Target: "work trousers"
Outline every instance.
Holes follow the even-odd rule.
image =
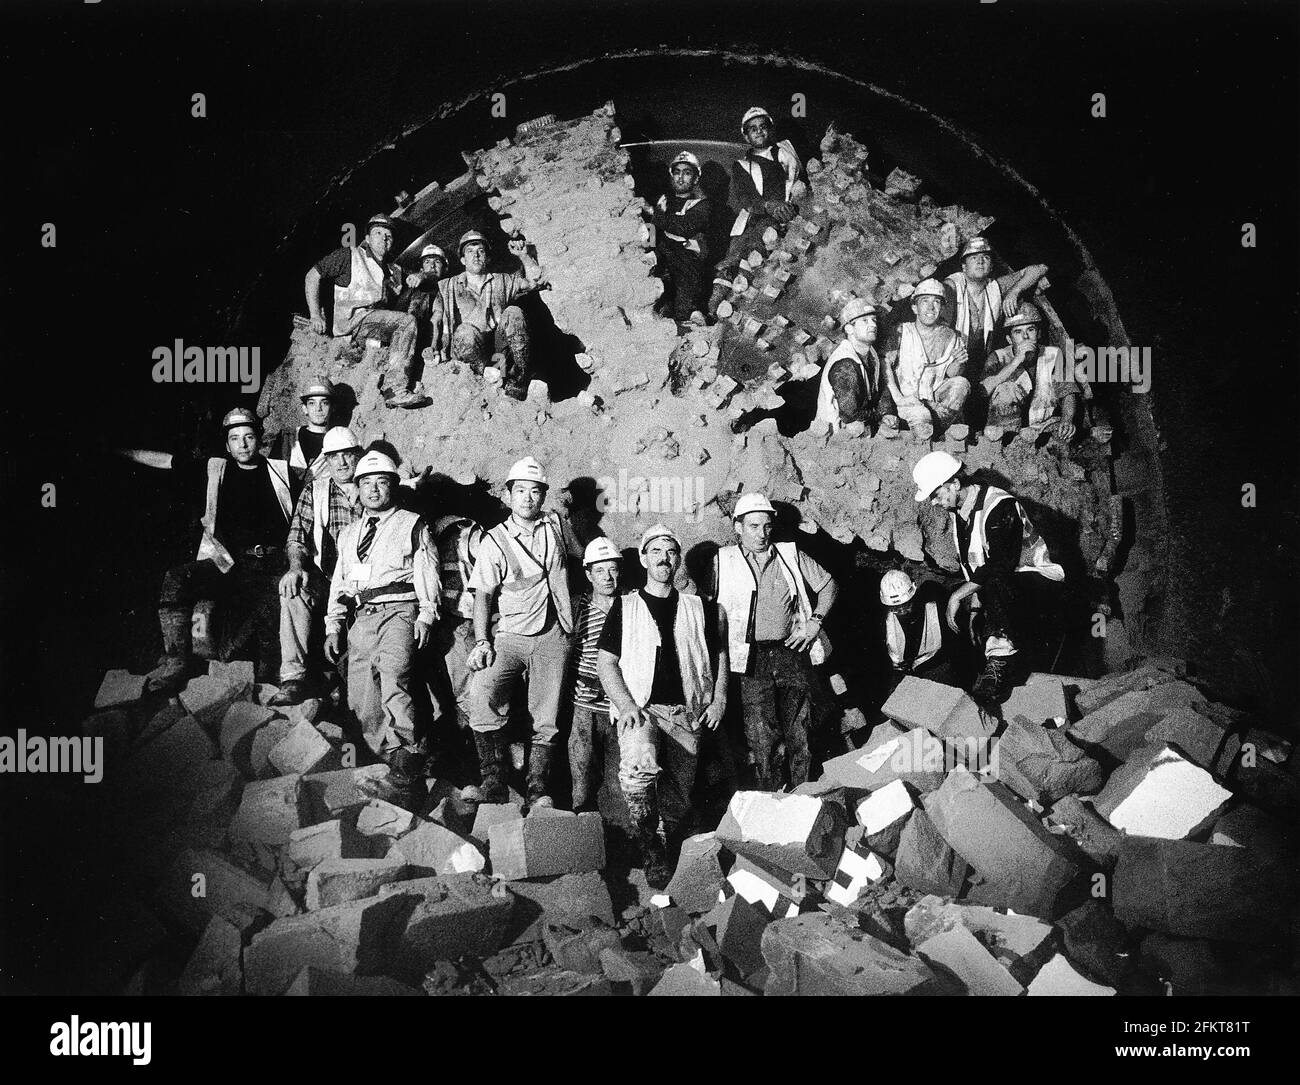
[[[652,722],[626,729],[618,728],[620,787],[630,802],[656,784],[660,815],[669,834],[686,820],[690,807],[690,799],[695,780],[701,724],[697,713],[691,713],[685,706],[651,704],[644,707]]]
[[[412,689],[415,657],[414,625],[418,614],[418,604],[413,601],[366,604],[359,606],[348,632],[348,654],[347,677],[349,705],[360,726],[364,740],[372,752],[379,756],[399,746],[415,746],[415,713]]]
[[[573,708],[572,722],[567,747],[572,787],[572,809],[594,807],[604,772],[606,746],[611,741],[618,743],[607,709],[596,709],[576,703]]]
[[[521,309],[513,305],[505,308],[494,331],[485,331],[470,323],[462,323],[451,333],[450,352],[452,359],[467,362],[476,374],[481,374],[495,350],[505,354],[506,359],[502,385],[508,388],[526,389],[531,378],[530,350],[530,337],[526,318]]]
[[[475,642],[472,620],[455,615],[441,619],[433,630],[433,653],[437,660],[430,678],[430,689],[433,697],[435,714],[440,719],[453,716],[461,727],[469,727],[471,708],[471,672],[468,666],[468,659]]]
[[[319,643],[324,609],[328,594],[329,583],[317,569],[308,571],[307,583],[296,596],[290,598],[280,597],[279,639],[280,647],[280,678],[282,682],[304,680],[307,675],[307,661],[311,650]]]
[[[658,250],[666,268],[666,276],[671,285],[673,317],[680,323],[688,322],[692,312],[703,310],[707,281],[707,265],[702,257],[679,244],[665,241]]]
[[[1021,658],[1021,667],[1044,668],[1052,662],[1044,656],[1054,645],[1061,628],[1064,586],[1037,573],[1024,571],[990,577],[979,591],[980,608],[978,612],[976,629],[989,654],[1001,654],[987,649],[988,639],[995,638],[1009,641]]]
[[[966,400],[970,392],[970,383],[964,376],[945,378],[936,384],[933,391],[933,400],[923,400],[913,397],[903,397],[896,405],[897,413],[911,428],[926,422],[942,427],[962,418]]]
[[[557,716],[571,642],[555,622],[545,632],[532,636],[499,632],[494,642],[495,656],[493,665],[476,673],[472,682],[470,723],[473,731],[487,733],[500,731],[507,726],[512,698],[521,683],[527,683],[528,708],[532,719],[533,745],[552,746],[558,733]]]
[[[796,652],[779,641],[761,641],[750,645],[750,674],[740,676],[739,682],[746,739],[758,789],[775,791],[787,784],[792,788],[807,781],[810,767],[809,732],[818,680],[806,652]]]
[[[767,228],[774,228],[783,235],[786,230],[775,219],[762,212],[753,212],[749,216],[746,226],[741,234],[730,238],[727,251],[717,270],[718,276],[729,281],[735,277],[742,259],[755,250],[766,253],[762,238]]]
[[[408,390],[414,377],[413,368],[418,328],[416,317],[408,312],[384,309],[373,309],[368,312],[352,333],[353,346],[363,348],[367,339],[375,339],[388,346],[389,352],[382,387],[397,392]]]
[[[277,624],[278,584],[288,565],[283,549],[276,548],[262,557],[237,555],[234,566],[224,574],[211,559],[187,562],[169,569],[164,577],[159,602],[160,609],[191,610],[199,600],[210,599],[221,603],[225,634],[222,655],[229,658],[252,658],[260,681],[269,681],[274,678],[278,664]]]

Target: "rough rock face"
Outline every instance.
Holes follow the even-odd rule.
[[[959,435],[939,441],[864,435],[851,427],[833,437],[808,427],[821,363],[843,336],[836,319],[850,293],[903,303],[914,284],[991,221],[959,208],[911,202],[908,186],[872,189],[865,174],[866,150],[849,136],[828,132],[821,161],[809,162],[810,190],[800,198],[801,216],[736,280],[730,319],[678,338],[674,323],[651,310],[662,289],[643,216],[650,206],[634,190],[610,104],[585,118],[527,129],[517,142],[465,155],[478,189],[488,192],[503,231],[524,230],[551,284],[539,297],[553,319],[575,383],[590,382],[579,394],[552,403],[539,382],[523,403],[456,363],[426,365],[422,379],[434,403],[417,411],[386,410],[377,386],[386,351],[372,347],[358,366],[341,366],[337,346],[299,323],[284,362],[268,380],[260,400],[270,433],[300,424],[296,391],[304,376],[324,371],[358,397],[350,422],[366,442],[382,437],[394,445],[414,473],[427,467],[466,487],[483,480],[497,493],[509,464],[529,452],[547,466],[554,504],[566,505],[580,541],[605,533],[625,547],[660,518],[680,530],[685,546],[731,539],[727,518],[737,491],[760,490],[792,507],[803,530],[919,561],[927,552],[941,565],[955,569],[950,540],[931,510],[914,502],[910,471],[917,458],[935,446],[965,454],[971,466],[990,468],[1027,502],[1051,540],[1055,524],[1078,525],[1081,556],[1089,564],[1101,553],[1109,526],[1108,448],[1089,439],[1068,458],[1060,447],[1015,436]]]

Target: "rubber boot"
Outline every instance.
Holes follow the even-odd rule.
[[[549,772],[553,749],[551,746],[534,743],[530,749],[527,784],[527,802],[530,807],[553,808],[554,802],[547,792],[548,788]]]
[[[474,736],[480,764],[481,786],[477,801],[492,804],[509,802],[509,791],[506,781],[507,771],[507,748],[501,732],[475,732]],[[464,789],[462,793],[465,798],[471,799],[472,789]]]
[[[633,836],[641,853],[642,867],[648,886],[659,891],[666,887],[672,876],[665,849],[658,832],[659,818],[657,795],[652,786],[648,791],[637,794],[624,793],[632,823]]]
[[[428,764],[428,756],[417,747],[404,746],[390,752],[387,759],[390,770],[390,781],[397,794],[396,803],[414,814],[421,813],[428,800],[428,790],[425,784],[425,771]]]
[[[164,653],[158,665],[147,676],[147,689],[156,692],[175,692],[184,686],[190,665],[192,613],[188,608],[160,608],[158,612]]]

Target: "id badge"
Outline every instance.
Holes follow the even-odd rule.
[[[352,566],[351,571],[350,579],[352,583],[358,586],[363,586],[369,583],[371,576],[372,566],[368,563],[359,563]]]

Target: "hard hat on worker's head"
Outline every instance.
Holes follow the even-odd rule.
[[[1033,302],[1027,300],[1021,302],[1016,313],[1006,320],[1004,327],[1008,330],[1018,326],[1037,325],[1043,323],[1043,315],[1041,311]]]
[[[674,166],[681,164],[685,164],[691,166],[695,171],[697,178],[701,175],[701,164],[699,158],[693,153],[687,150],[683,150],[672,160],[669,166],[670,174]]]
[[[622,560],[622,554],[612,541],[606,537],[598,537],[590,542],[585,549],[583,560],[583,567],[588,567],[598,562],[609,560]]]
[[[490,247],[487,237],[481,231],[474,229],[466,231],[461,237],[457,247],[458,255],[462,253],[465,246],[472,242],[481,242],[486,248]]]
[[[325,434],[322,445],[322,454],[326,455],[345,450],[361,448],[361,443],[350,428],[343,426],[336,426],[329,429]]]
[[[261,425],[260,420],[254,412],[246,408],[234,408],[223,417],[222,428],[227,431],[233,428],[241,426],[248,426],[260,431]]]
[[[657,523],[645,531],[640,539],[639,553],[644,556],[648,545],[655,540],[661,538],[666,538],[675,543],[680,554],[681,548],[681,541],[677,534],[665,525],[661,523]]]
[[[914,300],[922,296],[934,296],[942,299],[945,295],[943,284],[933,278],[927,278],[918,283],[913,290],[911,297]]]
[[[385,474],[392,475],[395,479],[400,477],[396,464],[389,456],[376,450],[372,450],[360,458],[354,473],[354,479],[358,480],[366,475]]]
[[[849,300],[841,312],[841,326],[846,327],[853,321],[859,318],[871,315],[875,315],[879,312],[879,308],[873,301],[856,297]]]
[[[395,229],[393,220],[383,213],[372,216],[366,224],[366,230],[367,234],[372,230],[376,228],[382,228],[387,230],[391,235],[395,236]]]
[[[748,514],[761,512],[770,513],[775,520],[776,511],[764,494],[752,492],[741,495],[733,510],[732,517],[733,521],[738,521]]]
[[[749,123],[756,118],[761,117],[765,117],[769,122],[774,123],[771,115],[765,108],[754,106],[748,109],[742,117],[741,128],[742,135],[744,134]]]
[[[913,468],[912,476],[918,488],[915,497],[916,501],[926,501],[941,486],[957,475],[963,468],[962,461],[945,451],[933,451],[922,457]]]
[[[513,464],[508,473],[505,482],[507,490],[515,481],[523,481],[536,483],[548,487],[548,479],[542,466],[533,456],[526,456]]]
[[[421,261],[428,257],[435,256],[441,258],[446,262],[447,258],[445,251],[436,244],[430,243],[425,245],[421,251],[420,256]]]
[[[909,601],[915,595],[917,588],[911,577],[905,572],[901,570],[888,570],[882,577],[880,585],[880,601],[887,606],[899,606]]]
[[[304,386],[300,396],[300,402],[305,402],[308,398],[319,397],[333,399],[336,393],[332,383],[327,377],[317,376],[309,379]]]
[[[963,260],[969,256],[983,254],[992,255],[992,248],[985,238],[978,236],[969,240],[963,248],[961,255]]]

